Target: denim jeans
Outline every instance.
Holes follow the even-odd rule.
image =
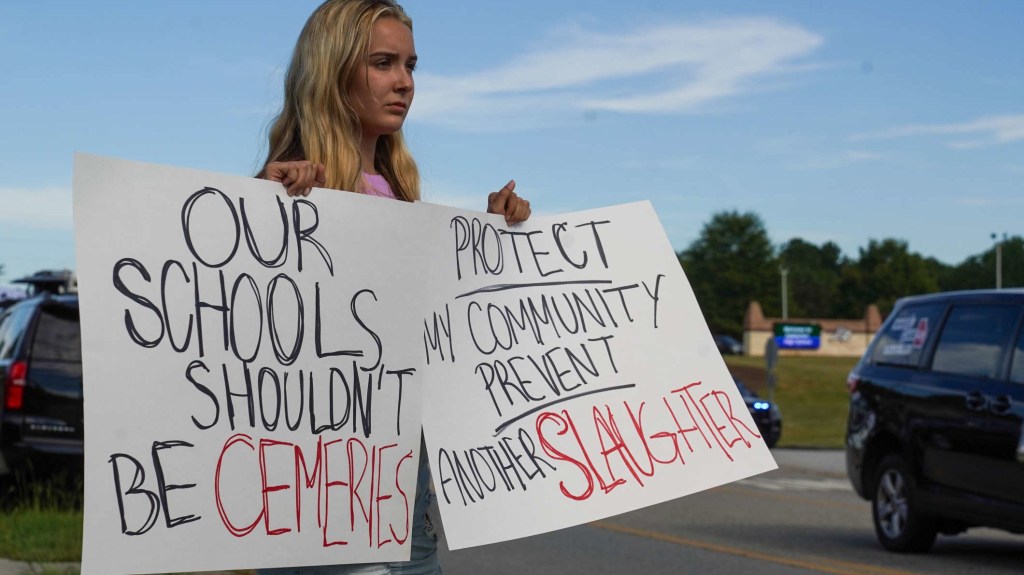
[[[421,447],[411,540],[411,559],[407,562],[331,565],[257,570],[257,575],[442,575],[442,570],[438,560],[437,547],[437,535],[428,512],[433,496],[430,486],[431,479],[425,446],[421,441]]]

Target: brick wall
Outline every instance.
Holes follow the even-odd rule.
[[[779,322],[817,324],[821,326],[820,348],[813,350],[780,350],[780,355],[809,355],[847,357],[858,357],[863,354],[882,321],[877,307],[873,304],[867,307],[863,318],[857,319],[789,318],[785,320],[779,318],[765,317],[759,303],[753,300],[749,305],[744,320],[744,332],[743,337],[744,353],[749,356],[763,356],[767,341],[774,336],[774,323]]]

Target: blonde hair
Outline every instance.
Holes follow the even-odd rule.
[[[366,63],[373,25],[380,19],[392,18],[412,29],[412,22],[401,6],[391,0],[328,0],[315,10],[306,23],[297,41],[285,81],[283,108],[270,127],[267,163],[281,161],[307,160],[324,164],[326,169],[326,187],[361,192],[365,187],[361,173],[362,159],[360,154],[361,124],[349,96],[349,86],[358,79]],[[397,198],[406,201],[417,201],[420,196],[418,170],[400,130],[378,138],[373,164],[390,185]]]

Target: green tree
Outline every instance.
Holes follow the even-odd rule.
[[[915,253],[911,253],[905,240],[885,239],[880,241],[870,240],[867,248],[861,248],[859,260],[844,268],[840,282],[840,313],[847,317],[859,317],[867,304],[875,303],[883,315],[888,313],[897,299],[904,296],[939,291],[939,281],[934,263]]]
[[[1014,236],[1004,241],[1002,245],[1002,287],[1024,287],[1024,238],[1018,236]]]
[[[711,330],[718,333],[726,333],[738,336],[742,333],[742,321],[747,306],[751,300],[759,299],[766,308],[778,308],[780,301],[778,284],[779,276],[773,247],[760,217],[752,212],[725,211],[714,214],[711,219],[703,228],[698,238],[685,250],[677,254]],[[774,293],[774,298],[765,296]]]
[[[810,317],[821,318],[836,317],[841,269],[847,263],[839,248],[834,242],[828,242],[818,247],[797,237],[782,245],[779,255],[780,265],[788,268],[787,287],[789,298],[788,310],[791,317]]]
[[[957,266],[947,267],[939,277],[939,286],[941,291],[946,291],[989,288],[994,287],[994,265],[995,257],[993,249],[992,254],[982,254],[970,256]]]
[[[981,254],[970,256],[957,266],[948,268],[940,278],[940,288],[944,291],[970,289],[989,289],[995,287],[997,260],[995,245],[992,248]],[[1024,238],[1015,235],[1002,242],[1001,247],[1002,287],[1024,287]]]

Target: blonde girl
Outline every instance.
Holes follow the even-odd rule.
[[[412,22],[401,6],[390,0],[327,0],[310,16],[298,39],[286,78],[282,110],[270,128],[268,157],[258,177],[283,183],[289,196],[308,195],[312,187],[330,188],[413,202],[420,199],[420,182],[417,168],[400,130],[412,103],[415,90],[413,75],[417,61],[412,32]],[[421,451],[412,536],[412,561],[400,563],[328,566],[267,570],[261,573],[313,575],[364,574],[441,574],[437,556],[437,539],[426,511],[430,503],[429,476],[425,451]],[[514,194],[515,182],[511,181],[499,191],[488,195],[487,212],[503,215],[508,223],[522,222],[531,215],[529,202]]]

